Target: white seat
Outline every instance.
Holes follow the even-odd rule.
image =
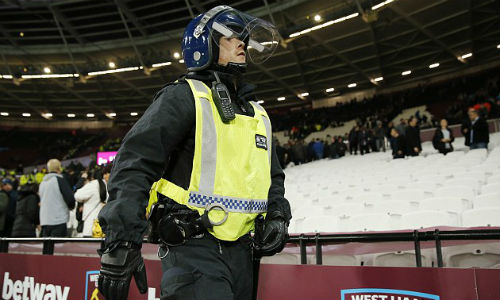
[[[500,208],[496,207],[483,207],[479,208],[465,211],[462,214],[462,224],[464,227],[487,226],[500,226]]]
[[[488,177],[487,182],[489,184],[499,183],[500,181],[500,175],[494,175],[496,176],[492,176]]]
[[[366,193],[362,193],[354,195],[353,194],[351,201],[355,203],[361,203],[367,205],[371,205],[374,203],[382,202],[383,198],[383,195],[379,193],[374,193],[364,192]]]
[[[498,193],[500,193],[500,183],[490,183],[492,184],[488,184],[481,187],[481,194]]]
[[[420,202],[419,208],[423,210],[430,210],[449,211],[459,213],[465,210],[472,208],[472,202],[465,199],[461,199],[457,197],[433,197]]]
[[[429,197],[424,191],[425,190],[417,189],[405,189],[407,190],[396,191],[391,193],[391,198],[393,201],[412,202],[419,202]]]
[[[499,207],[500,205],[500,193],[490,193],[488,194],[484,194],[477,196],[476,197],[473,202],[473,207],[475,208],[488,207]]]
[[[393,200],[389,201],[383,201],[378,203],[374,203],[372,207],[365,207],[365,211],[372,213],[379,213],[392,215],[395,214],[401,215],[405,213],[411,212],[413,209],[408,202],[404,201],[396,200]]]
[[[463,178],[453,178],[446,180],[443,184],[444,188],[448,187],[452,187],[459,186],[471,188],[473,190],[474,194],[477,194],[479,189],[480,184],[480,180],[477,178],[469,177],[465,177]]]
[[[310,217],[306,217],[300,226],[295,228],[296,233],[320,232],[327,233],[338,232],[338,216],[312,216]]]
[[[323,254],[322,259],[322,265],[335,266],[360,266],[361,262],[359,258],[355,256],[351,255],[335,255]],[[311,264],[315,265],[316,263],[316,255],[312,254],[314,255],[308,256],[308,263]]]
[[[408,185],[408,189],[415,189],[423,191],[426,194],[434,195],[432,194],[440,187],[436,182],[418,181],[420,182],[415,182]]]
[[[454,219],[450,219],[449,215],[445,212],[432,210],[424,210],[422,211],[411,212],[403,215],[401,221],[399,225],[400,229],[417,229],[430,227],[441,226],[458,226]]]
[[[471,201],[475,198],[474,195],[474,191],[472,188],[464,186],[448,186],[435,190],[434,195],[436,197],[456,197],[469,200]]]
[[[364,210],[364,205],[360,203],[344,203],[338,205],[332,206],[332,214],[338,216],[351,216],[362,213]]]
[[[391,218],[386,214],[379,214],[376,213],[372,214],[364,214],[356,215],[348,217],[343,217],[339,218],[339,230],[343,232],[364,231],[372,231],[389,230],[390,228],[389,222]]]
[[[373,262],[373,266],[394,267],[416,267],[416,256],[414,251],[398,251],[394,252],[391,252],[379,254],[374,255]],[[421,254],[422,267],[431,267],[430,259],[426,255]]]
[[[473,268],[495,268],[500,262],[500,249],[497,242],[494,243],[486,243],[446,247],[442,248],[443,254],[444,267]]]
[[[300,255],[296,254],[284,253],[283,252],[277,254],[273,256],[268,256],[262,257],[261,262],[261,263],[266,264],[290,264],[295,265],[300,264]]]

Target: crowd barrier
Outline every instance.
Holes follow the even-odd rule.
[[[352,300],[481,300],[500,299],[500,269],[464,269],[442,268],[441,241],[484,240],[500,240],[500,228],[481,229],[442,231],[438,229],[429,231],[335,234],[304,234],[291,237],[288,247],[300,248],[302,265],[282,265],[262,264],[260,267],[257,299],[329,299]],[[3,300],[45,299],[64,300],[103,300],[97,289],[97,278],[99,267],[99,260],[94,251],[103,240],[95,239],[42,238],[36,239],[0,238],[0,244],[0,277],[1,296]],[[350,267],[326,266],[321,265],[323,247],[331,244],[348,243],[412,242],[417,257],[416,266],[421,266],[418,260],[421,242],[432,241],[435,245],[439,268],[366,267],[368,266]],[[133,283],[130,291],[129,300],[159,300],[162,269],[158,259],[145,259],[149,286],[147,294],[141,295]],[[93,243],[93,257],[83,257],[57,251],[59,244],[86,244]],[[311,245],[314,249],[318,265],[306,265],[306,254]],[[40,250],[37,254],[24,254],[30,251],[18,251],[21,244],[36,246],[31,248]],[[150,252],[157,246],[145,243],[146,252]]]

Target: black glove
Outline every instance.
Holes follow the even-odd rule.
[[[288,234],[288,225],[283,215],[280,211],[274,211],[272,212],[268,212],[264,221],[262,215],[259,215],[255,221],[254,251],[254,255],[257,257],[267,256],[271,256],[282,251],[289,237]]]
[[[101,267],[100,274],[98,278],[98,289],[106,300],[126,300],[128,296],[129,288],[132,275],[134,276],[137,287],[142,294],[146,293],[148,288],[146,272],[144,262],[140,251],[140,247],[128,242],[118,244],[101,252]]]

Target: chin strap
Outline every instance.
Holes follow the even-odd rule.
[[[219,72],[228,73],[236,76],[240,76],[245,73],[248,65],[245,63],[238,63],[230,62],[225,66],[223,66],[218,64],[214,64],[214,70]]]

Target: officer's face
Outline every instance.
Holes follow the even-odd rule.
[[[225,66],[230,62],[237,63],[246,63],[246,57],[244,48],[245,44],[237,38],[231,38],[221,37],[219,44],[219,55],[218,64]]]

